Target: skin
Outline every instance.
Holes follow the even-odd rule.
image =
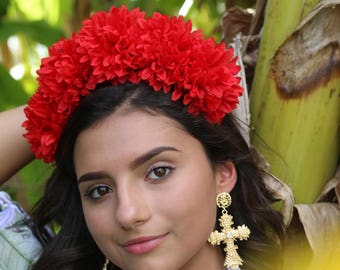
[[[22,135],[27,132],[25,130],[21,125],[26,118],[23,111],[24,105],[7,111],[0,112],[0,154],[0,185],[2,184],[32,160],[34,157],[33,153],[30,150],[30,145],[27,140]]]
[[[220,248],[211,246],[206,240],[214,229],[216,218],[216,195],[222,191],[230,192],[236,181],[236,171],[232,162],[216,165],[210,163],[200,142],[187,133],[178,123],[164,116],[150,114],[142,111],[121,109],[83,132],[77,137],[74,155],[75,165],[85,218],[89,229],[98,246],[107,258],[116,265],[125,270],[151,270],[198,269],[222,270],[224,258]],[[127,247],[127,242],[142,237],[156,237],[152,241]]]

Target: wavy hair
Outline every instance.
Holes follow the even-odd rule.
[[[63,131],[57,150],[54,172],[48,180],[43,196],[32,211],[34,231],[44,245],[43,251],[40,257],[33,267],[33,270],[99,269],[103,266],[105,258],[92,238],[86,226],[76,179],[73,156],[75,141],[80,132],[88,128],[98,121],[112,114],[121,106],[145,111],[151,114],[161,114],[173,119],[182,125],[188,133],[200,141],[209,159],[212,164],[222,163],[228,160],[233,161],[237,171],[237,182],[231,193],[233,203],[228,212],[234,216],[234,225],[246,224],[250,228],[251,234],[249,239],[238,243],[240,256],[244,259],[243,269],[251,270],[260,269],[273,269],[273,259],[280,257],[282,239],[284,234],[282,216],[272,208],[272,204],[275,200],[265,187],[263,180],[263,173],[257,166],[252,157],[249,147],[241,135],[233,118],[229,113],[220,125],[208,123],[202,116],[195,116],[189,113],[181,100],[175,102],[171,100],[171,96],[161,91],[155,91],[149,86],[142,84],[135,85],[127,83],[115,86],[101,85],[93,92],[81,100],[79,105],[72,114]],[[58,233],[53,237],[49,236],[45,228],[46,224],[56,226]],[[112,264],[110,269],[120,269]],[[216,227],[220,226],[216,221]]]

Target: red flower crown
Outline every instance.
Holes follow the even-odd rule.
[[[49,57],[42,59],[41,68],[37,71],[39,85],[36,93],[31,97],[25,110],[27,119],[23,124],[27,131],[25,136],[31,144],[31,149],[38,159],[42,159],[48,163],[54,160],[58,142],[65,124],[79,102],[80,98],[96,88],[97,84],[109,81],[113,84],[129,82],[133,83],[146,82],[156,91],[162,90],[166,93],[172,89],[172,100],[183,98],[183,103],[188,106],[188,112],[195,114],[201,114],[209,121],[213,123],[220,123],[226,114],[235,109],[238,103],[238,98],[242,93],[242,89],[239,84],[240,79],[236,75],[240,69],[236,62],[233,49],[226,49],[223,43],[217,45],[212,38],[204,39],[200,31],[193,31],[191,22],[184,22],[183,17],[171,17],[157,13],[149,18],[145,17],[145,13],[136,9],[129,11],[123,6],[120,8],[112,7],[109,12],[98,12],[84,22],[81,30],[68,39],[63,39],[52,46],[49,50]]]

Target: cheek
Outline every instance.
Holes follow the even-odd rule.
[[[214,192],[210,192],[206,190],[199,193],[192,189],[185,197],[181,197],[176,203],[178,207],[176,207],[177,211],[175,213],[180,216],[178,220],[183,220],[189,223],[192,223],[192,228],[198,228],[202,229],[205,227],[213,229],[214,227],[216,216],[215,196]]]
[[[207,241],[210,234],[214,229],[216,217],[216,205],[215,201],[216,195],[214,178],[208,169],[205,173],[197,174],[191,174],[191,178],[187,177],[182,185],[178,185],[175,190],[175,195],[174,193],[169,202],[169,219],[175,221],[174,228],[177,228],[178,237],[182,237],[187,240],[188,245],[191,247],[196,245],[198,246]]]
[[[87,203],[83,203],[83,211],[86,223],[90,233],[98,246],[101,250],[105,250],[106,243],[109,243],[108,239],[112,239],[112,235],[114,231],[114,217],[112,207],[108,201],[98,204],[94,205]]]

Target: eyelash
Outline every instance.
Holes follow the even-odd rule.
[[[169,165],[164,163],[159,163],[157,164],[153,164],[148,170],[146,174],[146,178],[151,181],[154,181],[162,179],[168,176],[175,168],[175,167]],[[96,185],[89,188],[88,189],[85,194],[85,196],[93,200],[97,200],[101,198],[107,194],[112,192],[112,190],[109,186],[99,184],[101,185]],[[165,169],[165,175],[163,176],[156,176],[155,180],[154,178],[153,180],[150,176],[151,173],[155,173],[155,169],[156,171],[158,169]],[[97,194],[99,190],[99,188],[105,188],[107,189],[105,193],[105,194],[102,195],[98,194],[98,196],[99,197],[94,197],[93,194],[96,190],[97,192]]]
[[[109,186],[105,185],[96,185],[91,187],[86,191],[85,196],[93,200],[97,200],[101,198],[107,194],[107,193],[111,193],[112,191],[112,190]],[[98,194],[99,188],[104,188],[108,189],[106,190],[107,192],[106,193],[95,198],[93,195],[93,194],[96,190]]]
[[[148,170],[145,178],[151,181],[154,181],[162,179],[168,176],[175,168],[175,167],[168,165],[170,164],[162,163],[155,163],[157,164],[153,164]],[[165,175],[163,176],[156,176],[155,180],[154,178],[153,180],[150,176],[151,173],[156,173],[154,172],[158,169],[165,169]]]

